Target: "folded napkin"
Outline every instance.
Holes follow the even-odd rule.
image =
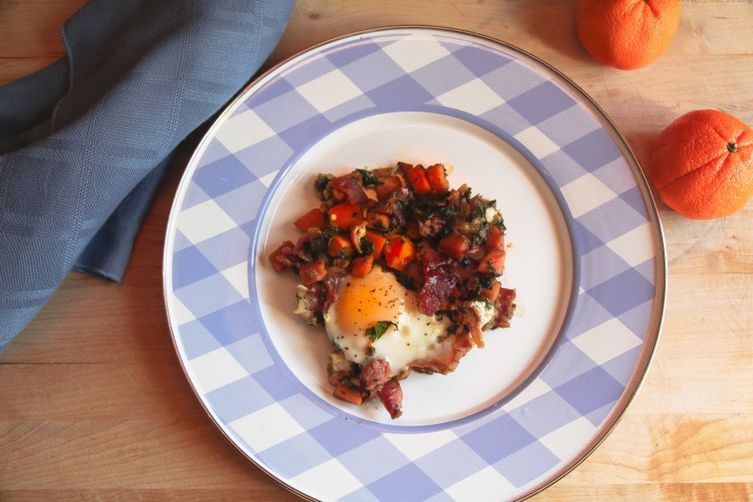
[[[0,88],[0,352],[44,305],[73,266],[118,281],[123,275],[137,230],[163,175],[172,151],[187,135],[218,111],[254,74],[276,45],[294,2],[290,0],[90,0],[62,29],[67,56],[37,73]]]

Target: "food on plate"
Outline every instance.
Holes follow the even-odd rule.
[[[741,209],[753,194],[753,129],[729,114],[714,110],[697,110],[679,117],[662,132],[650,160],[650,168],[647,173],[663,201],[677,212],[691,219],[712,219],[730,215]]]
[[[293,270],[299,276],[296,313],[313,326],[324,326],[333,348],[327,368],[335,397],[359,405],[378,398],[393,419],[402,414],[402,390],[399,382],[412,371],[448,374],[473,346],[484,347],[483,330],[508,326],[515,307],[515,290],[502,287],[498,279],[505,269],[505,224],[495,202],[473,194],[467,185],[451,190],[443,164],[426,167],[399,162],[396,166],[370,170],[359,169],[341,176],[319,174],[313,185],[322,203],[295,219],[295,226],[303,233],[297,242],[285,241],[268,256],[275,271]]]
[[[576,15],[576,24],[579,37],[584,47],[599,63],[622,69],[636,69],[647,65],[659,58],[670,45],[679,26],[680,14],[680,0],[581,0]]]

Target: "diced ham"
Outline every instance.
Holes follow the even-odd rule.
[[[509,322],[514,312],[515,306],[514,301],[516,297],[516,292],[514,289],[500,288],[500,292],[498,297],[499,307],[497,317],[495,321],[495,327],[508,327],[510,326]]]
[[[383,359],[369,359],[363,366],[359,377],[362,388],[368,391],[374,390],[375,389],[386,382],[390,378],[391,368],[389,362]]]
[[[385,383],[379,394],[379,397],[385,408],[389,413],[392,419],[398,418],[402,413],[402,405],[403,393],[399,382],[395,379],[391,379]]]
[[[292,257],[295,255],[296,247],[291,241],[284,241],[269,257],[270,263],[275,270],[275,271],[280,272],[293,265],[294,262]]]
[[[419,253],[419,258],[422,268],[424,281],[417,295],[417,302],[419,310],[422,314],[429,316],[434,315],[437,311],[446,307],[449,303],[450,295],[458,281],[458,276],[449,268],[450,259],[441,255],[434,249],[424,245]]]
[[[344,276],[343,273],[334,273],[330,272],[324,280],[323,282],[325,293],[322,307],[322,311],[326,311],[335,300],[339,291],[342,280]]]

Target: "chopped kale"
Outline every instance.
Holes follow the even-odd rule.
[[[361,254],[365,256],[373,254],[374,250],[374,245],[369,239],[365,237],[361,237],[360,242],[361,250]]]
[[[363,186],[374,186],[382,184],[382,183],[374,174],[369,171],[365,169],[356,169],[356,171],[361,177]]]
[[[319,234],[310,241],[310,245],[312,253],[314,257],[327,254],[328,245],[329,239],[325,234]]]
[[[476,218],[480,218],[484,217],[485,209],[479,205],[479,206],[475,208],[473,212],[469,215],[468,220],[468,221],[472,221],[476,219]]]
[[[314,184],[317,193],[321,200],[328,200],[332,198],[333,194],[332,190],[330,186],[330,181],[334,178],[330,175],[324,174],[319,174],[316,179]]]
[[[439,216],[448,221],[454,217],[456,213],[455,209],[451,206],[450,205],[447,205],[440,207],[438,211]]]
[[[479,279],[479,283],[483,288],[488,289],[492,287],[492,283],[494,279],[488,276],[479,276],[478,281]]]

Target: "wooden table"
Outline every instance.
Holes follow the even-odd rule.
[[[230,445],[207,418],[188,386],[177,361],[166,324],[161,291],[161,253],[167,216],[176,185],[194,142],[183,149],[144,224],[123,284],[116,284],[73,272],[52,300],[0,359],[0,500],[136,499],[203,500],[294,500],[293,496],[256,468]],[[736,216],[716,221],[694,223],[662,207],[670,261],[670,289],[665,326],[656,357],[641,391],[615,430],[588,460],[538,499],[752,500],[753,496],[753,201]],[[753,3],[749,0],[684,1],[680,30],[668,52],[656,63],[641,71],[623,72],[595,65],[578,43],[574,28],[574,2],[563,0],[380,0],[311,0],[298,3],[284,37],[270,63],[334,36],[377,26],[414,23],[445,25],[476,31],[511,42],[549,61],[589,92],[613,118],[644,163],[658,132],[679,114],[698,108],[721,108],[753,125]],[[0,0],[0,83],[36,70],[63,55],[59,26],[84,0]]]

